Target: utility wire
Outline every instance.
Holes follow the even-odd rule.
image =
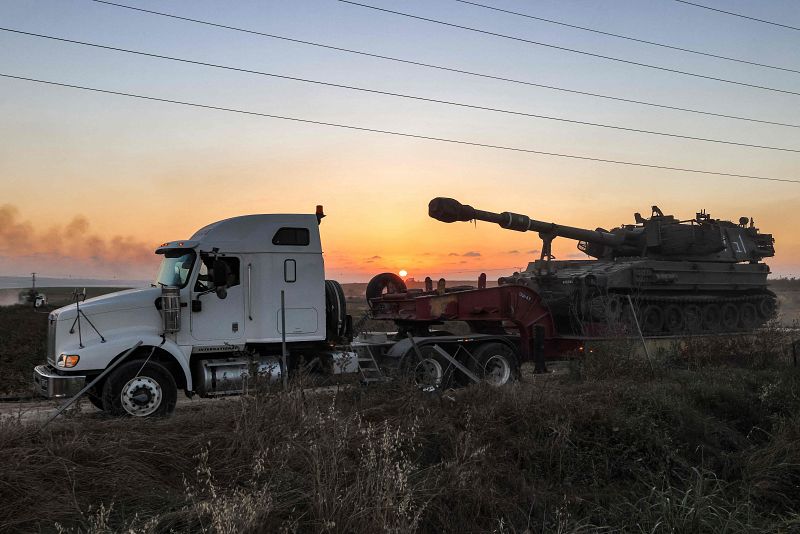
[[[472,76],[487,79],[541,88],[628,103],[684,112],[744,121],[794,128],[800,128],[800,125],[747,117],[712,112],[705,110],[692,109],[596,93],[542,84],[515,79],[411,60],[329,45],[316,42],[303,40],[236,27],[145,9],[103,0],[90,0],[106,5],[189,22],[280,40],[373,58]]]
[[[626,40],[659,47],[695,54],[718,59],[750,65],[800,74],[800,70],[791,68],[778,66],[711,53],[647,40],[600,30],[592,28],[576,25],[519,12],[499,8],[467,0],[454,0],[454,1],[486,9],[558,25],[571,28]]]
[[[648,130],[622,126],[592,122],[491,107],[393,92],[303,78],[200,61],[133,50],[105,45],[0,27],[0,31],[97,48],[101,49],[190,64],[293,81],[387,96],[452,106],[553,121],[645,134],[736,146],[778,151],[800,153],[799,149],[787,148],[747,143]]]
[[[758,18],[745,15],[716,8],[684,0],[674,0],[677,2],[717,12],[742,18],[763,23],[798,31],[800,31],[800,27],[782,24],[776,22]]]
[[[48,85],[127,97],[143,100],[167,103],[196,108],[207,109],[252,116],[271,118],[307,124],[319,125],[357,131],[375,133],[461,145],[488,148],[513,152],[526,153],[628,166],[667,170],[697,174],[732,177],[757,180],[792,183],[800,184],[798,179],[770,177],[676,167],[664,165],[616,160],[562,153],[548,152],[539,150],[438,137],[420,134],[334,123],[225,107],[123,92],[65,83],[0,73],[0,77]]]
[[[361,3],[350,0],[338,0],[339,2],[414,19],[488,35],[525,43],[608,60],[672,73],[747,87],[769,91],[800,96],[800,92],[737,81],[650,64],[590,52],[583,50],[570,48],[514,36],[429,18]]]

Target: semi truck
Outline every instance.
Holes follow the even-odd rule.
[[[154,283],[148,288],[122,291],[75,303],[49,313],[48,321],[47,363],[34,368],[34,381],[39,392],[47,398],[69,397],[77,393],[125,354],[125,359],[87,392],[91,403],[111,414],[140,416],[163,415],[173,412],[179,390],[206,397],[242,392],[248,376],[265,375],[274,379],[305,360],[323,359],[330,369],[336,359],[339,371],[354,371],[357,367],[342,362],[342,354],[333,349],[349,342],[351,325],[341,284],[325,279],[319,225],[324,214],[320,206],[316,214],[272,214],[241,216],[216,222],[197,231],[190,239],[165,242],[154,251],[162,257]],[[284,342],[289,356],[285,365],[282,360]]]
[[[204,226],[188,239],[162,243],[155,251],[162,259],[151,288],[127,290],[73,303],[49,313],[46,363],[34,368],[35,389],[46,398],[68,398],[84,392],[93,405],[112,415],[145,417],[170,415],[174,410],[180,390],[191,396],[211,397],[244,393],[256,378],[278,380],[302,366],[327,374],[358,374],[367,382],[386,378],[383,370],[407,372],[422,388],[438,388],[469,379],[501,385],[517,377],[519,341],[515,336],[499,332],[472,332],[465,337],[430,328],[436,321],[421,320],[418,328],[388,334],[384,333],[353,341],[353,319],[347,312],[345,295],[338,281],[326,280],[319,227],[324,214],[320,205],[314,214],[266,214],[235,217]],[[388,298],[393,275],[377,275],[369,289]]]

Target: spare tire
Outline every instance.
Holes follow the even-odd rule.
[[[397,274],[391,273],[382,273],[373,277],[368,284],[366,290],[366,298],[370,308],[372,305],[372,300],[379,297],[385,293],[403,293],[407,291],[406,283]]]
[[[347,315],[345,295],[342,287],[337,281],[331,280],[325,280],[326,312],[326,340],[335,342],[346,336],[347,332]]]

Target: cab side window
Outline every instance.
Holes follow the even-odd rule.
[[[214,284],[213,267],[215,259],[212,256],[201,255],[201,263],[194,291],[201,292],[214,289]],[[219,257],[218,260],[224,263],[227,267],[227,287],[233,287],[241,283],[240,270],[240,262],[239,258],[231,257]]]
[[[224,257],[220,259],[228,266],[227,272],[228,270],[227,284],[229,288],[239,285],[241,283],[240,278],[240,262],[239,258],[231,257]]]
[[[272,241],[273,245],[286,246],[308,246],[310,242],[310,233],[308,228],[282,227],[274,234]]]

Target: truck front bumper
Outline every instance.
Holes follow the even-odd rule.
[[[41,395],[47,398],[59,398],[75,396],[86,384],[86,376],[80,375],[61,375],[47,365],[40,365],[35,367],[34,372],[34,381],[37,392]]]

